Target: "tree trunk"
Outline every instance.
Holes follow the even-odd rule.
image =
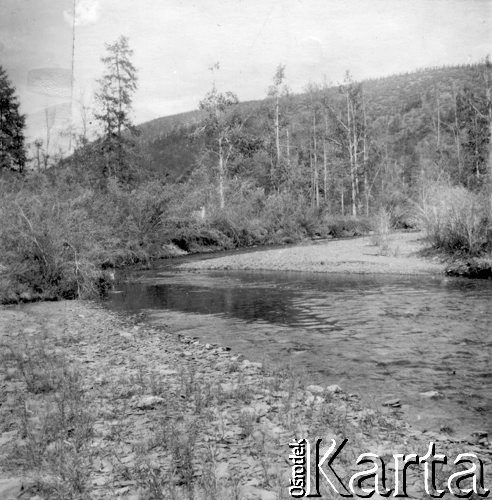
[[[276,137],[276,164],[277,174],[278,174],[280,162],[281,155],[280,148],[280,138],[279,115],[279,97],[277,92],[276,99],[275,119]]]
[[[222,143],[222,136],[219,139],[219,194],[220,208],[223,209],[225,208],[224,182],[225,178],[224,165],[224,153]]]
[[[486,96],[486,100],[488,112],[489,134],[489,146],[488,169],[489,207],[489,221],[492,221],[492,87],[491,89],[492,83],[490,80],[491,74],[491,64],[489,59],[487,55],[485,62],[485,78]]]
[[[289,170],[289,177],[291,174],[291,167],[290,148],[290,137],[289,130],[290,129],[286,128],[286,140],[287,144],[286,149],[287,159],[287,163]]]
[[[440,104],[438,91],[436,89],[436,96],[437,116],[437,148],[441,147],[440,146]]]
[[[363,122],[363,161],[364,183],[364,193],[366,205],[365,209],[367,217],[369,214],[369,199],[370,195],[367,176],[368,162],[367,139],[367,121],[364,96],[362,93],[362,100]]]
[[[36,147],[36,156],[37,160],[38,172],[42,171],[41,170],[41,166],[40,149],[40,145],[37,144]]]
[[[478,139],[478,127],[477,112],[475,109],[474,118],[474,131],[475,139],[474,137],[475,153],[475,159],[476,175],[477,181],[480,177],[480,173],[479,168],[480,163],[479,159],[478,144],[477,137]]]
[[[328,185],[327,170],[328,172],[327,163],[327,149],[326,142],[324,139],[323,144],[323,198],[326,203],[328,196]]]
[[[316,135],[317,131],[316,126],[316,111],[313,114],[313,142],[314,176],[314,186],[315,190],[314,194],[315,200],[315,205],[318,210],[319,208],[319,183],[318,172],[317,143],[317,139]]]
[[[357,211],[360,191],[359,184],[359,159],[358,161],[359,152],[358,148],[359,142],[359,138],[357,132],[357,125],[354,107],[352,105],[352,110],[353,114],[352,118],[353,134],[353,145],[354,151],[353,155],[354,169],[355,191],[355,197],[354,204],[356,208],[356,213],[353,213],[354,216],[357,215]]]
[[[118,108],[117,129],[117,133],[118,141],[117,148],[118,166],[121,170],[122,156],[122,95],[121,80],[119,64],[120,64],[119,58],[119,54],[116,54],[116,69],[117,77],[118,99]]]
[[[370,195],[368,183],[367,174],[365,170],[364,173],[364,185],[365,205],[365,210],[366,216],[369,216],[369,199]]]
[[[349,92],[347,89],[346,101],[347,99],[347,134],[349,154],[350,172],[352,201],[352,215],[357,216],[356,199],[355,169],[354,156],[354,152],[352,138],[352,125],[350,105],[350,99]]]
[[[458,166],[458,182],[462,182],[462,169],[461,148],[460,131],[458,119],[458,113],[457,94],[456,89],[454,84],[453,86],[453,90],[454,112],[454,135],[455,141]]]
[[[328,136],[328,119],[326,113],[325,116],[325,136],[323,142],[323,159],[324,179],[323,177],[324,182],[323,186],[324,190],[324,200],[326,201],[328,197],[328,166],[326,137]]]

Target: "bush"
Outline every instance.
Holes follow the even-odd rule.
[[[415,203],[402,193],[397,191],[397,192],[388,194],[382,197],[380,204],[383,209],[389,214],[391,227],[395,229],[414,229],[418,224],[418,219],[416,215]]]
[[[473,193],[462,187],[454,187],[439,185],[433,185],[428,190],[421,208],[420,222],[430,244],[434,247],[449,253],[463,253],[473,255],[478,255],[490,249],[492,236],[487,200],[485,196]]]
[[[191,218],[178,218],[174,219],[168,219],[166,223],[166,239],[187,252],[198,252],[213,249],[229,249],[234,247],[233,241],[226,235],[206,222],[194,220]]]
[[[360,217],[342,216],[334,217],[329,215],[325,215],[322,223],[326,234],[335,238],[359,236],[367,234],[372,230],[372,222],[370,218],[366,217]]]
[[[268,243],[278,243],[299,241],[310,233],[314,227],[310,221],[312,210],[305,200],[302,196],[290,193],[272,193],[265,200],[264,206],[261,212],[261,217],[268,232]]]
[[[25,300],[29,299],[29,292],[33,298],[70,298],[93,295],[96,291],[96,282],[102,276],[90,257],[90,253],[93,249],[91,234],[92,224],[84,210],[69,202],[60,201],[54,196],[47,194],[34,196],[24,191],[15,195],[5,195],[0,206],[0,216],[2,223],[0,229],[0,252],[3,264],[8,268],[7,276],[9,280],[9,295],[15,294],[24,295]]]
[[[373,226],[374,234],[372,240],[373,244],[379,247],[381,254],[387,254],[389,247],[389,237],[391,226],[391,217],[388,211],[383,208],[381,208],[378,212],[374,218],[374,228]]]
[[[24,181],[0,179],[0,293],[0,302],[12,303],[21,300],[91,297],[107,290],[111,275],[104,269],[145,261],[160,255],[164,237],[164,214],[166,207],[166,194],[157,184],[143,184],[133,191],[126,190],[112,182],[103,193],[80,185],[69,186],[61,180],[38,174],[29,174]]]

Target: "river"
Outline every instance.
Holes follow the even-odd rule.
[[[107,304],[111,309],[133,313],[147,313],[149,322],[159,322],[159,311],[173,311],[193,315],[196,325],[185,333],[203,341],[226,345],[249,358],[308,373],[311,381],[340,385],[343,389],[360,395],[368,407],[398,413],[415,428],[463,436],[478,430],[492,431],[491,351],[492,299],[492,281],[439,277],[425,277],[346,275],[287,272],[192,272],[175,270],[167,266],[151,270],[134,272],[110,295]],[[381,404],[389,398],[399,398],[401,408],[385,409]]]

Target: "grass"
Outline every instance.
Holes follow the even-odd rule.
[[[21,384],[12,411],[13,415],[2,415],[2,426],[9,425],[4,417],[15,416],[18,422],[18,438],[7,457],[5,464],[11,470],[21,470],[30,475],[32,480],[31,491],[59,500],[84,499],[89,487],[89,477],[91,454],[89,444],[93,435],[93,419],[90,404],[87,399],[82,377],[78,367],[71,363],[62,355],[55,354],[50,347],[47,334],[45,330],[39,337],[20,333],[15,344],[2,344],[2,362],[14,380],[20,380]]]
[[[322,438],[327,444],[330,437],[350,440],[339,463],[340,472],[348,476],[356,457],[361,453],[384,447],[396,450],[403,436],[413,451],[415,436],[407,436],[403,424],[379,410],[361,408],[359,399],[343,392],[335,394],[328,390],[315,394],[305,390],[311,381],[308,374],[239,362],[234,354],[192,343],[190,338],[179,339],[163,330],[157,335],[141,325],[136,329],[106,312],[76,303],[70,311],[55,303],[49,306],[49,324],[39,316],[40,306],[32,311],[30,320],[17,321],[23,310],[11,310],[10,324],[17,325],[11,335],[3,336],[0,370],[8,394],[15,394],[15,398],[5,397],[0,408],[0,432],[16,431],[16,438],[1,451],[0,470],[27,477],[29,494],[52,499],[108,499],[131,494],[141,499],[243,499],[248,496],[259,497],[267,490],[271,498],[288,498],[287,488],[290,470],[286,461],[289,451],[287,444],[293,437]],[[138,401],[153,395],[158,396],[158,402],[153,408],[139,409]],[[185,359],[178,355],[184,347],[194,355]]]

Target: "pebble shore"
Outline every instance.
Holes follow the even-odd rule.
[[[289,442],[294,438],[350,439],[338,466],[342,477],[353,475],[353,458],[363,452],[372,452],[388,459],[395,453],[425,453],[431,440],[437,442],[440,453],[476,452],[490,467],[492,448],[486,436],[477,435],[463,441],[444,434],[422,434],[396,418],[361,406],[360,398],[336,386],[324,387],[291,377],[286,373],[274,373],[223,346],[200,343],[190,334],[171,333],[173,324],[159,328],[108,311],[93,302],[70,301],[0,308],[0,341],[2,345],[0,427],[0,498],[40,500],[59,497],[52,493],[63,475],[52,451],[62,449],[73,468],[80,467],[83,479],[81,499],[213,498],[217,499],[268,500],[289,498],[288,487],[291,470],[288,462]],[[41,348],[61,359],[80,376],[83,408],[91,418],[91,430],[74,456],[70,455],[77,433],[76,425],[58,432],[66,432],[60,445],[55,434],[41,439],[47,416],[52,419],[59,392],[29,390],[21,363],[11,354],[21,349],[25,359]],[[410,498],[422,498],[423,486],[422,474],[412,470],[408,481]],[[38,450],[44,460],[30,463],[26,455],[34,435],[46,447]],[[163,496],[150,496],[158,490]]]
[[[210,259],[193,261],[180,265],[182,269],[211,270],[252,270],[297,271],[327,273],[373,274],[392,274],[415,275],[444,274],[444,265],[436,259],[426,259],[418,255],[424,246],[422,233],[396,233],[389,236],[388,248],[382,248],[373,243],[373,237],[366,237],[319,242],[315,244],[298,246],[225,256]]]

